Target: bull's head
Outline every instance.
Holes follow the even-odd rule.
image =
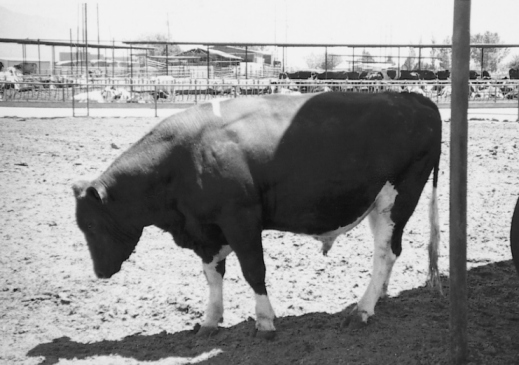
[[[109,278],[120,270],[123,262],[131,255],[142,233],[143,228],[136,225],[132,222],[130,210],[119,204],[112,199],[103,185],[95,181],[91,183],[83,181],[74,184],[73,189],[76,199],[76,214],[77,224],[85,236],[94,265],[94,271],[99,278]]]

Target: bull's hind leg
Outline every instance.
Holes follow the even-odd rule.
[[[394,262],[396,261],[397,255],[391,248],[395,225],[391,218],[391,212],[394,205],[395,199],[398,193],[392,185],[387,183],[378,195],[376,199],[375,206],[369,215],[370,225],[373,233],[374,239],[373,270],[371,279],[366,291],[361,299],[348,318],[347,323],[355,327],[367,323],[369,317],[373,315],[375,306],[379,298],[385,294]]]
[[[231,247],[227,245],[222,247],[219,253],[213,257],[213,260],[209,263],[203,262],[203,271],[209,286],[209,300],[205,318],[197,334],[203,336],[213,334],[218,331],[218,324],[223,318],[223,279],[225,272],[225,259],[228,254],[232,252]]]

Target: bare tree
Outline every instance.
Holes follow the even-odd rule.
[[[492,71],[497,71],[499,64],[505,56],[509,53],[509,49],[505,48],[485,48],[483,51],[483,60],[482,57],[482,48],[471,48],[471,57],[475,63],[485,70]],[[476,44],[497,44],[501,43],[500,38],[498,33],[493,33],[488,31],[482,34],[480,33],[471,36],[471,43]]]
[[[507,65],[508,68],[517,69],[519,69],[519,54],[515,54],[517,55],[512,56],[512,58],[510,62]]]
[[[157,56],[175,55],[181,52],[181,48],[177,45],[171,45],[171,44],[166,47],[166,44],[153,44],[154,50],[152,55]],[[169,42],[167,34],[159,33],[154,34],[144,35],[138,38],[139,41],[162,42]],[[167,48],[167,54],[165,53]]]
[[[310,53],[306,58],[306,63],[309,68],[317,68],[331,70],[335,67],[340,63],[340,58],[329,54],[327,58],[324,53]]]
[[[409,50],[409,55],[403,65],[402,68],[406,70],[413,70],[416,64],[416,59],[415,61],[416,56],[416,52],[414,48],[410,47]]]

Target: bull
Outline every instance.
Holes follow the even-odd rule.
[[[369,94],[329,92],[294,96],[280,95],[215,101],[199,105],[165,119],[114,161],[97,179],[74,184],[77,224],[85,236],[93,262],[95,274],[100,278],[109,278],[119,271],[138,243],[144,227],[154,225],[171,234],[176,245],[193,250],[200,257],[209,288],[209,301],[199,335],[207,335],[215,332],[223,315],[222,289],[226,256],[232,252],[236,254],[244,277],[255,294],[257,336],[271,338],[275,335],[274,312],[267,293],[261,231],[271,229],[311,235],[322,241],[322,253],[327,254],[338,236],[350,230],[368,216],[374,236],[373,272],[370,282],[363,296],[349,315],[346,323],[353,327],[367,325],[379,298],[386,295],[393,264],[402,251],[401,242],[405,225],[413,213],[429,176],[433,171],[433,189],[430,202],[429,283],[441,290],[437,262],[439,235],[437,199],[436,195],[441,147],[441,120],[437,105],[422,95],[389,93]]]

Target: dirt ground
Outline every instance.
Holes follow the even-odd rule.
[[[264,231],[267,284],[276,315],[277,337],[271,342],[252,337],[254,309],[253,293],[243,279],[235,255],[228,258],[225,285],[225,319],[218,334],[211,338],[197,338],[194,330],[205,312],[207,289],[199,260],[192,252],[178,248],[169,236],[154,228],[147,228],[136,250],[119,273],[109,280],[96,280],[84,238],[75,223],[71,185],[77,180],[96,177],[122,152],[160,120],[153,118],[66,118],[48,119],[0,118],[0,182],[2,189],[0,199],[0,364],[189,364],[445,364],[449,362],[449,287],[448,276],[449,138],[450,123],[445,120],[439,194],[440,218],[442,238],[440,261],[445,297],[424,288],[427,272],[428,203],[431,187],[429,182],[404,235],[402,255],[395,265],[389,291],[391,297],[380,302],[368,326],[356,332],[341,328],[342,310],[359,300],[367,285],[371,269],[372,239],[366,222],[339,239],[326,258],[320,254],[320,244],[309,237],[274,231]],[[513,267],[509,245],[510,220],[519,192],[519,122],[478,121],[469,122],[468,221],[468,329],[469,359],[471,364],[519,364],[519,277]]]

